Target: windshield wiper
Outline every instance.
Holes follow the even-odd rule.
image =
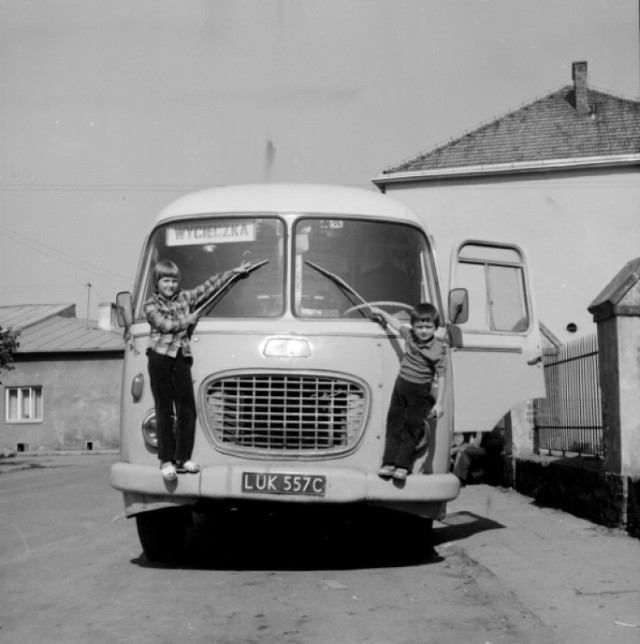
[[[348,284],[341,278],[337,275],[320,266],[309,260],[305,260],[305,263],[335,283],[340,288],[352,305],[363,305],[371,309],[371,305]],[[384,328],[386,328],[386,321],[378,316],[373,314],[370,318],[376,321]],[[359,300],[359,303],[352,298],[352,296]]]
[[[242,278],[248,277],[249,274],[268,263],[270,260],[262,260],[264,261],[257,262],[248,266],[245,273],[234,273],[214,292],[198,307],[192,311],[200,316],[206,311],[208,313],[222,298],[230,289],[235,282]],[[193,333],[194,325],[190,329],[190,334]]]

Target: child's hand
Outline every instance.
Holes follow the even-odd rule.
[[[191,313],[187,316],[187,320],[190,326],[195,325],[198,321],[200,316],[196,313]]]
[[[443,416],[444,412],[444,410],[441,405],[437,404],[435,404],[428,416],[431,419],[438,419]]]
[[[383,313],[382,310],[377,307],[370,307],[369,311],[369,315],[370,319],[377,322],[382,328],[386,328],[388,322],[386,317]]]
[[[232,269],[232,272],[239,275],[247,275],[251,266],[251,263],[246,261],[247,260],[243,260],[240,266],[236,267],[237,268]]]

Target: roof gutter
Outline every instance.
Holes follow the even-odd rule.
[[[391,172],[387,174],[383,173],[372,179],[373,183],[379,187],[389,184],[396,183],[424,182],[429,181],[476,177],[500,174],[516,174],[546,172],[561,170],[572,170],[621,167],[640,165],[640,154],[635,154],[588,157],[569,158],[553,160],[545,160],[533,162],[524,162],[457,167],[406,172]]]

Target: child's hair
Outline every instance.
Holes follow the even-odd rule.
[[[161,260],[156,263],[153,272],[154,285],[156,286],[161,278],[166,277],[174,277],[179,280],[181,276],[178,266],[173,262],[169,260]]]
[[[414,307],[410,314],[411,324],[415,324],[416,322],[425,321],[434,324],[436,328],[440,326],[440,315],[436,307],[429,303],[420,303]]]

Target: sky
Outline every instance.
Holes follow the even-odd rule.
[[[78,317],[96,318],[98,303],[114,301],[117,291],[131,290],[143,240],[160,209],[184,193],[211,186],[266,181],[332,183],[369,188],[382,169],[435,147],[571,82],[571,63],[588,60],[590,86],[627,98],[640,98],[639,0],[180,0],[0,0],[0,305],[32,303],[75,303]],[[541,302],[540,317],[552,317]]]

